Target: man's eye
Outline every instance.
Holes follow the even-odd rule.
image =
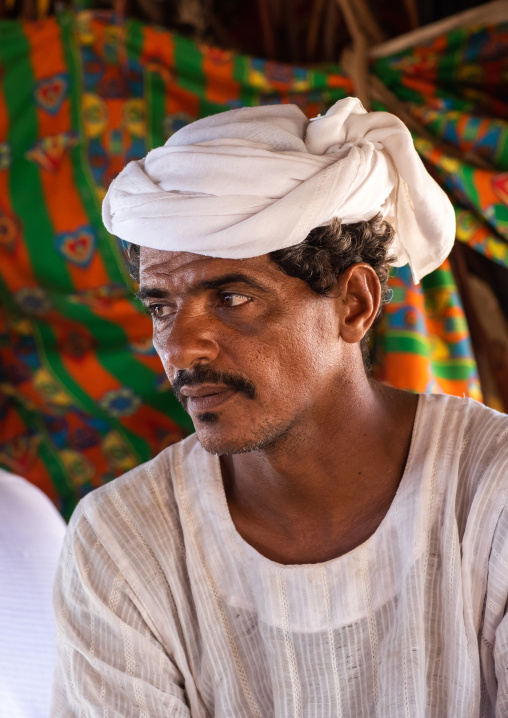
[[[152,317],[156,319],[160,319],[168,316],[171,312],[171,308],[167,306],[163,305],[149,305],[148,309]]]
[[[221,302],[223,306],[230,307],[238,307],[252,300],[250,298],[244,295],[233,293],[223,293],[220,297]]]

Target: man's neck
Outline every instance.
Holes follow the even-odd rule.
[[[297,424],[274,445],[265,449],[221,458],[225,489],[232,518],[240,534],[264,555],[282,563],[314,563],[333,558],[352,549],[368,538],[381,522],[393,499],[404,471],[410,444],[417,403],[416,396],[384,387],[365,378],[363,382],[355,381],[331,395],[328,408],[319,407],[319,416],[308,416]]]

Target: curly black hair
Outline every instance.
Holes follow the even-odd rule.
[[[378,214],[370,220],[351,224],[342,224],[340,220],[334,219],[330,225],[318,227],[312,230],[304,241],[296,245],[269,253],[270,259],[287,275],[304,280],[317,294],[330,295],[337,278],[351,265],[361,262],[369,263],[375,271],[381,284],[381,300],[377,318],[381,312],[382,306],[389,301],[390,291],[387,286],[389,274],[389,263],[394,260],[389,254],[390,246],[394,238],[394,228]],[[126,244],[126,251],[131,277],[139,283],[139,245]],[[368,346],[370,331],[359,342],[366,369],[369,368]]]

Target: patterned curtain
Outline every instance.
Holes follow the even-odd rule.
[[[131,294],[132,287],[118,240],[106,232],[100,220],[100,203],[111,180],[129,160],[140,158],[188,122],[202,116],[241,106],[285,102],[295,103],[310,117],[323,112],[338,99],[353,93],[350,81],[339,66],[307,69],[268,62],[200,45],[172,33],[133,20],[119,25],[111,14],[85,11],[31,23],[0,21],[0,464],[42,487],[67,518],[81,495],[144,461],[193,430],[191,422],[174,399],[151,342],[151,322]],[[415,132],[415,143],[426,165],[451,196],[457,211],[459,239],[502,265],[508,265],[508,168],[506,83],[499,82],[508,72],[508,27],[500,26],[454,31],[425,45],[373,61],[370,69],[396,97],[405,102],[424,133]],[[392,272],[393,298],[377,328],[372,349],[374,375],[394,386],[418,392],[444,392],[481,398],[467,324],[448,262],[415,287],[406,268]]]

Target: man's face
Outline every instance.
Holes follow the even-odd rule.
[[[207,451],[218,454],[237,453],[273,446],[292,430],[302,430],[324,402],[329,402],[330,392],[338,373],[342,343],[339,337],[338,300],[316,294],[305,282],[285,275],[267,256],[241,260],[209,258],[199,255],[142,248],[140,262],[140,296],[153,318],[154,344],[177,397],[193,420],[199,440]]]

